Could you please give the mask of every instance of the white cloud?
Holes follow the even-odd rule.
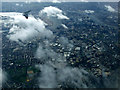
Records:
[[[29,4],[34,1],[32,0],[26,0],[25,3],[27,4]]]
[[[60,24],[66,29],[68,29],[68,27],[64,24]]]
[[[66,16],[61,14],[57,14],[58,19],[70,19]]]
[[[54,30],[62,24],[62,20],[65,20],[63,19],[68,20],[69,18],[65,15],[64,15],[62,10],[56,7],[50,6],[48,7],[46,7],[39,12],[39,16],[41,17],[44,22],[46,22],[51,30]]]
[[[91,13],[91,14],[95,12],[92,10],[86,10],[83,12],[87,13]]]
[[[40,15],[47,15],[49,17],[56,17],[58,19],[70,19],[68,17],[62,14],[63,13],[62,10],[59,9],[55,7],[51,6],[47,7],[45,7],[42,11],[41,9]]]
[[[67,87],[74,88],[85,88],[96,87],[97,84],[99,84],[99,81],[85,70],[81,68],[75,68],[68,66],[65,65],[67,64],[62,65],[58,67],[59,66],[53,67],[51,64],[51,63],[54,64],[53,62],[49,62],[49,63],[38,65],[37,64],[37,68],[39,68],[41,72],[40,77],[38,79],[39,83],[39,87],[42,88],[59,88],[61,86],[67,88]],[[92,79],[93,80],[95,84],[92,83]],[[58,65],[60,64],[57,61]]]
[[[3,83],[5,82],[6,78],[6,73],[4,72],[3,71],[0,67],[0,90],[1,88]]]
[[[60,44],[61,42],[62,47],[63,47],[69,51],[71,51],[74,46],[73,47],[73,42],[71,42],[67,39],[69,38],[64,37],[60,37],[59,40]]]
[[[52,32],[51,31],[46,29],[45,27],[45,23],[40,19],[36,19],[32,16],[29,17],[29,19],[27,19],[23,16],[14,16],[13,23],[13,28],[12,26],[9,32],[9,35],[8,36],[10,40],[17,41],[21,40],[24,41],[28,41],[36,37],[45,38],[45,37],[50,38],[52,36]]]
[[[48,46],[49,47],[43,46],[47,44],[44,43],[44,45],[39,45],[39,46],[36,52],[36,57],[39,59],[41,59],[41,61],[49,58],[55,58],[56,60],[56,56],[58,59],[57,54],[57,53],[52,50],[54,49],[52,49]],[[44,62],[45,62],[45,61],[44,60]]]
[[[74,87],[79,88],[88,88],[89,83],[90,84],[88,80],[88,75],[87,77],[88,73],[88,72],[83,69],[77,68],[75,68],[69,67],[68,66],[64,68],[58,70],[57,75],[58,75],[57,78],[58,76],[58,81],[62,84],[63,83],[67,83],[65,84],[72,88]]]
[[[16,2],[16,6],[19,6],[18,2],[17,4]]]
[[[39,3],[43,1],[41,0],[37,0],[38,3],[39,1]]]
[[[61,1],[59,0],[54,0],[51,2],[56,3],[61,3]]]
[[[38,66],[41,71],[41,74],[39,78],[38,77],[39,83],[39,87],[42,88],[55,88],[57,85],[56,76],[54,68],[46,64],[47,65],[40,65]]]
[[[109,5],[105,5],[105,8],[110,12],[116,12],[116,10]]]

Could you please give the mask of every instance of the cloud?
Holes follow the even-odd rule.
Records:
[[[6,74],[2,69],[1,67],[0,70],[0,88],[2,88],[2,84],[5,82],[6,78]]]
[[[83,12],[87,13],[91,13],[91,14],[95,12],[92,10],[86,10]]]
[[[42,0],[37,0],[37,2],[42,2]]]
[[[55,88],[57,85],[56,76],[54,68],[49,65],[45,64],[47,65],[40,65],[38,66],[41,71],[41,74],[39,78],[38,77],[39,83],[39,87],[42,88]]]
[[[39,45],[39,46],[36,52],[36,57],[39,59],[44,60],[44,63],[46,59],[49,60],[48,58],[52,58],[53,60],[53,58],[56,59],[57,55],[56,51],[55,53],[54,50],[52,50],[49,46],[45,47],[47,46],[43,46],[46,44],[42,45]]]
[[[61,26],[62,22],[62,20],[69,20],[69,18],[65,15],[64,14],[62,10],[56,7],[50,6],[48,7],[46,7],[39,12],[40,19],[41,17],[43,21],[48,24],[49,28],[53,31],[54,29],[55,31],[57,27]]]
[[[16,6],[21,6],[22,8],[23,4],[16,3]]]
[[[87,72],[83,69],[74,68],[70,67],[66,67],[61,69],[57,72],[58,77],[57,75],[58,79],[58,80],[61,84],[65,84],[67,85],[63,87],[67,87],[76,88],[74,87],[79,88],[87,88],[88,87],[86,83],[84,82],[88,82],[88,80],[87,76],[84,76],[88,74],[88,72]]]
[[[71,51],[74,46],[73,47],[73,42],[69,41],[68,38],[64,37],[60,37],[59,39],[60,43],[62,46],[63,47],[69,51]]]
[[[30,19],[27,19],[23,16],[14,16],[13,25],[9,31],[9,35],[7,35],[8,38],[13,41],[18,41],[20,40],[24,42],[27,41],[31,40],[37,37],[38,39],[38,37],[41,38],[49,38],[51,37],[53,33],[49,30],[48,31],[45,27],[45,23],[40,19],[36,19],[32,16],[28,18]]]
[[[2,86],[2,75],[3,77],[2,73],[2,69],[0,67],[0,89]]]
[[[23,1],[27,4],[29,4],[34,1],[32,0],[27,0]]]
[[[60,86],[58,85],[63,85],[61,86],[68,88],[66,87],[76,88],[74,87],[79,88],[86,88],[88,87],[87,82],[89,82],[88,79],[87,74],[88,76],[88,72],[87,72],[83,69],[74,68],[70,67],[67,66],[63,68],[64,67],[58,68],[56,69],[49,64],[45,64],[43,65],[38,65],[37,68],[39,68],[41,72],[41,74],[39,78],[38,79],[39,83],[39,87],[42,88],[56,88]]]
[[[114,79],[111,77],[103,77],[105,76],[100,77],[96,77],[91,73],[87,71],[81,67],[77,68],[79,67],[72,67],[64,63],[67,63],[65,62],[57,62],[59,61],[55,62],[58,64],[56,64],[51,61],[52,62],[48,62],[43,64],[36,65],[36,69],[37,67],[40,71],[40,76],[38,77],[39,87],[42,88],[61,88],[59,87],[68,88],[112,88],[116,87],[116,79]]]
[[[16,6],[19,6],[18,2],[17,4],[16,2]]]
[[[93,87],[91,88],[95,87],[94,88],[98,86],[99,85],[100,85],[99,79],[95,78],[92,74],[88,73],[87,71],[82,68],[74,68],[65,64],[59,63],[57,61],[58,65],[57,63],[55,68],[54,65],[56,65],[52,62],[46,62],[48,63],[37,65],[36,64],[36,68],[40,69],[41,73],[40,71],[40,76],[38,77],[39,87],[42,88],[60,88],[61,86],[65,88],[88,88]]]
[[[63,54],[58,53],[53,49],[50,47],[51,43],[55,43],[53,42],[45,41],[45,43],[40,43],[35,55],[36,55],[36,58],[42,62],[43,62],[43,64],[39,64],[35,66],[40,70],[40,76],[38,77],[39,87],[42,88],[55,88],[60,87],[60,85],[63,87],[69,87],[74,88],[72,87],[82,88],[86,88],[91,86],[91,84],[89,80],[88,81],[89,77],[88,79],[89,73],[87,71],[82,68],[74,68],[70,66],[69,67],[66,61],[66,59]],[[69,40],[65,37],[61,37],[57,40],[59,40],[58,43],[60,43],[62,47],[66,48],[69,52],[69,48],[68,50],[67,47],[72,48],[73,48],[73,46],[71,42],[69,42]]]
[[[39,48],[38,46],[37,50],[35,54],[35,57],[42,62],[46,63],[47,62],[52,61],[55,62],[53,61],[60,62],[62,61],[63,63],[65,59],[65,57],[63,57],[63,55],[59,53],[58,53],[53,49],[50,47],[52,43],[55,43],[53,42],[49,43],[51,42],[47,42],[47,44],[43,42],[40,42],[39,44]]]
[[[68,29],[68,27],[64,24],[60,24],[66,29]]]
[[[110,12],[116,12],[116,10],[109,5],[105,5],[105,8]]]
[[[56,3],[61,3],[61,1],[59,0],[54,0],[51,2]]]
[[[45,64],[39,64],[39,67],[41,71],[41,74],[38,80],[39,80],[39,87],[45,87],[47,83],[48,86],[46,87],[52,87],[56,86],[56,75],[54,69],[55,68],[62,67],[60,66],[65,66],[66,63],[64,63],[65,58],[62,54],[58,53],[51,47],[51,43],[55,43],[55,41],[53,41],[54,37],[58,37],[54,34],[53,34],[52,30],[47,29],[46,27],[46,23],[40,19],[39,18],[37,19],[32,16],[30,16],[27,20],[24,16],[20,15],[15,15],[9,16],[9,14],[8,13],[8,17],[11,17],[7,20],[9,24],[11,21],[12,23],[11,27],[7,36],[11,41],[21,42],[20,41],[24,42],[28,42],[31,41],[36,38],[41,40],[38,43],[39,46],[38,47],[36,53],[32,52],[34,53],[36,58]],[[63,46],[61,47],[64,47],[68,45],[68,48],[70,45],[68,39],[64,37],[61,37],[66,40],[60,41],[60,42]],[[57,19],[65,19],[64,17],[62,18],[58,15],[60,14],[61,16],[62,11],[58,9],[57,14],[55,13],[56,16],[60,18]],[[50,16],[53,15],[54,9],[52,13],[53,14],[49,14]],[[42,83],[40,82],[43,81]],[[63,14],[62,16],[64,16]],[[56,10],[55,11],[56,13]]]
[[[63,13],[62,10],[59,9],[55,7],[51,6],[47,7],[45,7],[42,11],[41,9],[40,16],[43,15],[47,15],[49,17],[56,17],[58,19],[70,19],[68,17],[62,14]]]

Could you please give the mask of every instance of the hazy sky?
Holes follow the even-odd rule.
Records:
[[[27,2],[25,1],[30,2],[49,2],[56,1],[54,2],[58,1],[62,2],[60,1],[65,2],[87,2],[85,1],[92,2],[119,2],[120,0],[0,0],[0,1],[5,2]]]

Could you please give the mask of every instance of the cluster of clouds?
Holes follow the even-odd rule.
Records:
[[[104,5],[105,9],[107,9],[107,11],[112,12],[116,12],[116,10],[112,7],[109,5]],[[88,14],[91,14],[95,12],[96,11],[90,10],[85,10],[84,12]]]
[[[51,41],[46,40],[44,43],[45,44],[40,43],[35,55],[36,55],[36,59],[37,58],[42,62],[45,64],[36,65],[36,67],[40,69],[41,73],[39,79],[38,77],[39,87],[42,88],[52,88],[61,87],[58,85],[66,86],[64,85],[71,87],[79,87],[84,88],[89,86],[83,81],[88,82],[87,76],[85,76],[86,74],[88,75],[87,71],[81,68],[73,68],[69,66],[68,65],[66,61],[66,57],[64,57],[64,55],[53,50],[50,46]],[[60,21],[63,19],[68,20],[70,19],[66,16],[61,13],[63,13],[62,10],[59,9],[55,7],[49,6],[50,7],[45,7],[44,9],[40,11],[39,15],[44,17],[53,22],[53,24],[55,24],[62,25],[63,27],[68,29],[69,28],[64,25],[65,24],[61,24],[61,22],[58,23],[58,21]],[[63,48],[68,48],[67,50],[71,51],[74,46],[73,46],[72,42],[71,42],[65,37],[59,37],[59,42]],[[57,28],[56,27],[52,27],[53,30]]]
[[[39,39],[41,40],[38,45],[38,47],[35,53],[35,57],[39,60],[45,64],[41,64],[37,65],[37,69],[38,67],[41,71],[40,77],[38,79],[40,88],[41,87],[47,88],[46,87],[46,86],[50,88],[57,87],[57,82],[61,84],[64,82],[68,84],[69,84],[69,82],[73,83],[78,86],[80,86],[76,84],[76,80],[79,80],[80,76],[82,77],[82,73],[83,74],[86,72],[83,70],[76,71],[78,70],[76,67],[76,70],[72,69],[71,67],[67,66],[66,58],[60,53],[58,53],[51,48],[50,45],[50,44],[55,42],[52,40],[56,37],[57,37],[54,33],[53,35],[53,31],[46,28],[46,24],[48,26],[49,24],[44,22],[44,21],[39,18],[35,18],[31,15],[27,20],[24,16],[20,15],[18,15],[14,16],[14,17],[10,15],[11,16],[7,15],[13,19],[10,20],[13,20],[12,27],[11,27],[7,36],[11,41],[14,41],[20,43],[21,41],[26,43],[33,40],[34,39]],[[60,21],[64,19],[68,20],[69,18],[63,14],[62,10],[59,9],[55,7],[50,6],[45,8],[39,12],[41,18],[41,14],[42,15],[49,20],[53,20],[52,22]],[[64,48],[68,47],[69,49],[67,50],[71,50],[73,47],[72,43],[65,37],[58,37],[59,41],[59,42],[63,48]],[[66,82],[65,79],[69,78],[67,77],[71,78],[70,80]],[[65,25],[59,22],[59,26],[60,25],[62,24],[65,28]],[[74,74],[76,73],[76,75],[74,78]],[[85,87],[87,85],[81,85]],[[53,30],[57,28],[55,27],[54,27]],[[57,80],[56,77],[59,77]],[[9,19],[8,22],[10,21],[11,22]],[[45,14],[47,15],[44,15]],[[72,72],[74,73],[71,73]],[[83,76],[84,78],[84,75]]]
[[[26,42],[33,39],[33,38],[37,38],[35,37],[43,39],[44,38],[51,38],[53,36],[53,32],[45,27],[48,25],[48,24],[44,22],[44,21],[39,18],[35,19],[37,18],[34,18],[32,15],[28,18],[30,19],[25,20],[27,19],[20,13],[12,12],[14,13],[2,13],[2,16],[7,16],[13,18],[8,20],[10,21],[7,21],[7,25],[8,24],[12,22],[13,25],[12,26],[9,31],[9,34],[7,36],[10,40],[19,42],[21,40],[22,42]],[[62,10],[59,9],[55,7],[49,6],[50,7],[46,7],[42,10],[41,10],[39,14],[40,16],[41,17],[45,19],[48,19],[49,22],[49,20],[52,21],[53,25],[54,27],[54,25],[57,26],[56,24],[60,25],[58,24],[60,24],[62,19],[68,19],[66,20],[70,19],[66,16],[64,15],[63,14]],[[63,24],[62,25],[66,28],[68,27]]]
[[[43,64],[45,65],[41,65],[37,66],[41,71],[42,72],[40,77],[38,78],[39,80],[39,84],[40,82],[39,87],[42,88],[52,88],[63,87],[68,88],[66,87],[77,88],[81,88],[96,87],[93,85],[91,85],[93,84],[89,82],[93,82],[89,79],[89,76],[88,71],[87,73],[84,69],[80,68],[73,68],[68,66],[64,66],[64,65],[60,67],[56,68],[55,69],[52,65],[48,64]],[[94,79],[96,78],[90,77],[93,79],[97,82],[98,81]]]
[[[50,25],[39,18],[35,18],[31,15],[27,20],[24,16],[20,15],[12,16],[7,15],[12,18],[13,22],[12,24],[13,24],[9,31],[9,34],[6,36],[12,41],[14,41],[20,43],[21,41],[26,43],[33,40],[34,39],[38,39],[38,37],[41,41],[38,42],[38,47],[35,53],[33,52],[35,55],[35,57],[43,63],[41,64],[36,65],[36,68],[40,69],[40,75],[38,78],[39,87],[42,88],[50,88],[61,87],[58,85],[69,87],[86,88],[91,86],[90,82],[92,81],[90,80],[88,80],[89,73],[85,70],[82,68],[73,68],[67,64],[66,57],[61,53],[56,52],[50,45],[55,42],[54,41],[55,37],[58,37],[59,43],[60,44],[62,48],[67,48],[68,51],[71,51],[74,46],[73,46],[72,42],[69,41],[68,38],[64,37],[65,36],[60,37],[56,36],[53,32],[53,31],[48,29],[46,26]],[[41,18],[42,15],[49,20],[53,20],[50,22],[55,22],[63,20],[63,19],[68,20],[69,20],[69,18],[63,14],[62,10],[59,9],[55,7],[49,6],[50,7],[46,7],[42,10],[41,10],[39,14]],[[58,24],[68,29],[65,25],[60,22]],[[53,27],[53,30],[57,28],[55,27]],[[57,24],[55,23],[54,23],[55,25]],[[47,15],[44,15],[45,14]]]
[[[38,47],[36,51],[37,52],[33,52],[38,60],[42,62],[42,64],[35,65],[37,66],[35,67],[41,70],[40,75],[38,78],[39,87],[42,88],[47,88],[64,87],[73,87],[80,88],[97,87],[100,83],[98,79],[97,79],[86,71],[86,70],[81,67],[79,68],[74,68],[68,65],[67,60],[66,62],[66,57],[61,53],[56,52],[53,48],[52,50],[51,44],[54,44],[55,42],[56,37],[57,37],[62,48],[69,48],[66,50],[70,51],[73,49],[74,45],[67,38],[63,36],[59,37],[53,33],[53,30],[58,29],[55,27],[53,27],[49,29],[46,27],[49,27],[49,23],[47,21],[48,21],[52,22],[53,23],[52,26],[58,26],[62,25],[64,28],[69,29],[68,27],[61,23],[61,20],[69,20],[69,18],[63,14],[63,11],[56,7],[50,6],[45,8],[39,12],[39,18],[35,18],[35,17],[31,15],[28,19],[21,15],[11,16],[7,15],[12,18],[13,22],[12,24],[13,24],[9,31],[9,34],[6,36],[12,41],[14,41],[20,43],[24,42],[23,44],[36,39],[40,39],[40,41],[38,43]],[[92,83],[93,79],[95,83],[93,85]],[[94,12],[92,11],[86,11],[89,12]],[[11,22],[9,19],[8,22]],[[4,78],[2,77],[0,76],[0,78]],[[0,75],[2,75],[1,72]],[[46,22],[46,18],[47,20]]]

